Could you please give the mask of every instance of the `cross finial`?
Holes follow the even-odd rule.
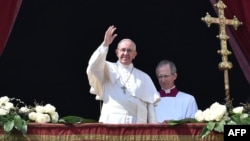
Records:
[[[237,30],[238,26],[242,25],[243,23],[238,20],[236,16],[235,15],[233,19],[227,19],[224,14],[224,10],[227,6],[224,4],[222,0],[219,0],[214,6],[218,8],[218,18],[212,17],[211,16],[209,13],[206,13],[206,16],[201,18],[201,20],[207,23],[207,24],[209,28],[211,24],[214,23],[219,25],[220,31],[219,35],[217,35],[217,38],[219,38],[221,43],[221,50],[217,50],[218,54],[221,54],[222,58],[222,62],[220,62],[218,66],[220,70],[224,70],[224,74],[225,92],[225,100],[227,105],[229,105],[230,101],[229,87],[229,83],[228,70],[232,68],[233,67],[232,63],[228,61],[228,55],[232,54],[231,53],[227,48],[227,41],[229,38],[229,37],[226,33],[226,25],[230,25],[234,26],[234,29]]]

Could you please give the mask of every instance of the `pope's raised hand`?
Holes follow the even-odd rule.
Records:
[[[116,29],[116,28],[113,24],[112,26],[108,26],[110,27],[106,30],[103,43],[104,46],[108,46],[112,43],[114,39],[117,35],[118,34],[114,34],[114,33]]]

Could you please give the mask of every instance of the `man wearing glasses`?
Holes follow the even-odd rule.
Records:
[[[95,50],[90,59],[88,64],[87,71],[88,78],[90,86],[91,86],[90,93],[96,94],[96,100],[102,100],[101,114],[99,118],[99,122],[106,123],[120,124],[131,123],[157,123],[155,111],[155,107],[156,103],[160,100],[160,96],[154,84],[149,75],[138,69],[134,67],[132,62],[135,58],[137,54],[136,48],[136,44],[130,39],[123,39],[118,43],[117,48],[115,52],[118,59],[116,62],[110,62],[106,60],[107,55],[109,46],[113,41],[118,34],[114,34],[116,27],[111,25],[105,32],[104,40],[100,46]]]
[[[196,111],[197,113],[198,107],[195,98],[191,95],[187,93],[178,90],[174,83],[177,78],[177,70],[176,66],[172,61],[168,60],[163,60],[158,63],[158,64],[155,71],[158,79],[159,84],[161,88],[159,92],[161,97],[161,101],[157,104],[156,111],[158,122],[164,122],[170,120],[179,120],[187,118],[194,118]]]

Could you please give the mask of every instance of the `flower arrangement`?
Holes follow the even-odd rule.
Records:
[[[57,123],[59,118],[59,115],[57,111],[56,113],[56,109],[53,105],[49,104],[44,105],[46,106],[38,105],[36,105],[34,109],[28,109],[27,107],[23,107],[19,110],[25,113],[27,110],[29,114],[28,113],[29,120],[34,121],[32,122],[43,123]]]
[[[220,133],[224,133],[224,125],[250,125],[250,103],[241,103],[242,106],[234,107],[232,105],[232,101],[230,101],[229,104],[225,105],[215,102],[208,108],[202,111],[203,110],[198,110],[195,115],[195,118],[190,118],[179,120],[173,120],[167,121],[169,125],[174,125],[191,122],[194,123],[205,123],[205,125],[202,130],[200,135],[202,139],[203,138],[206,137],[211,131],[215,131]]]
[[[224,125],[249,125],[250,123],[250,103],[242,104],[244,106],[233,107],[231,102],[228,106],[215,102],[208,108],[203,111],[202,110],[198,110],[195,115],[195,119],[199,122],[205,122],[206,124],[201,133],[201,137],[203,138],[209,134],[212,130],[222,133],[224,132]]]
[[[20,131],[24,134],[26,134],[27,130],[27,123],[29,122],[44,123],[54,123],[58,122],[59,116],[60,115],[56,112],[56,108],[52,105],[50,104],[46,104],[45,106],[37,104],[36,103],[33,107],[25,105],[26,104],[19,99],[11,98],[4,96],[0,98],[0,124],[3,128],[6,133],[10,133],[13,129]],[[13,103],[13,102],[15,101],[18,103],[15,107]],[[20,104],[24,105],[22,107],[18,107],[19,105]]]
[[[88,119],[77,116],[67,116],[60,118],[58,113],[56,110],[55,106],[48,104],[43,105],[41,104],[35,103],[34,106],[27,106],[24,102],[19,99],[14,98],[10,98],[7,96],[2,96],[4,97],[0,97],[0,124],[7,135],[10,135],[11,133],[16,131],[20,133],[22,137],[25,137],[28,129],[28,126],[27,126],[29,122],[42,123],[64,123],[68,124],[85,123],[89,123],[98,122],[92,119]]]

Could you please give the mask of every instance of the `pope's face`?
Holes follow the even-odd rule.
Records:
[[[122,41],[122,42],[118,44],[118,46],[116,50],[116,54],[120,63],[124,65],[128,65],[132,63],[133,59],[135,59],[135,58],[137,54],[135,47],[135,45],[132,41],[128,40],[126,40]]]

